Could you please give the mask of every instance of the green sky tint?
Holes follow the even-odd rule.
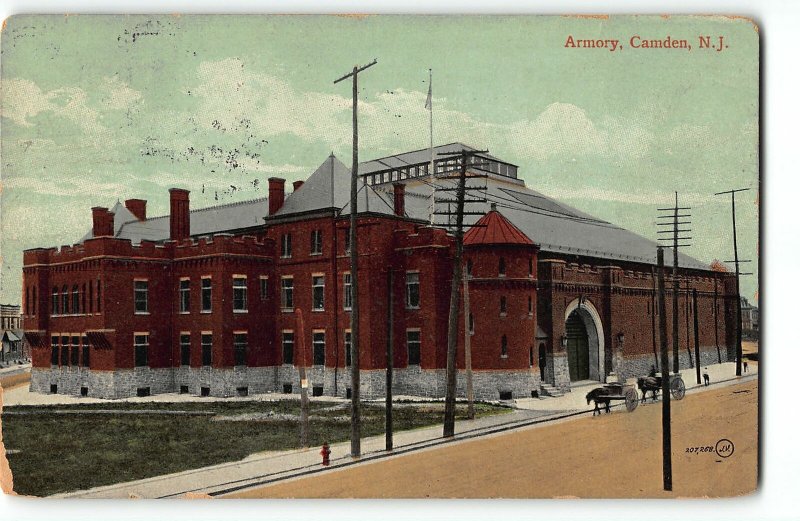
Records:
[[[670,205],[675,189],[693,210],[693,246],[686,252],[703,261],[732,259],[730,201],[711,194],[732,188],[752,188],[738,197],[737,220],[741,258],[758,259],[758,33],[747,20],[703,17],[615,17],[610,19],[559,17],[465,17],[197,16],[19,16],[8,19],[2,34],[2,302],[19,301],[22,249],[75,243],[91,226],[90,208],[133,197],[148,199],[148,215],[167,214],[169,186],[189,188],[194,208],[266,195],[267,177],[306,178],[331,151],[350,164],[350,92],[347,85],[332,83],[356,63],[379,60],[360,80],[361,158],[368,159],[428,146],[426,99],[428,68],[433,69],[435,143],[462,141],[516,164],[528,186],[654,239],[656,207]],[[627,44],[632,36],[687,39],[693,50],[635,50]],[[622,50],[564,48],[567,35],[579,39],[620,39]],[[723,38],[728,47],[719,52],[697,48],[700,35]],[[757,292],[757,269],[756,276],[742,278],[742,294],[752,299]]]

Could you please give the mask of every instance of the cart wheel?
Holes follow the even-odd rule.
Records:
[[[681,377],[677,377],[672,380],[670,384],[671,396],[677,400],[681,400],[685,395],[685,385]]]
[[[633,412],[637,407],[639,403],[639,399],[638,392],[634,388],[629,388],[625,393],[625,405],[628,412]]]

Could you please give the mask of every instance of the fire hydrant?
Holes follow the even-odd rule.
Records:
[[[322,465],[325,466],[329,466],[330,464],[330,457],[331,451],[327,442],[324,442],[321,450],[320,453],[322,457]]]

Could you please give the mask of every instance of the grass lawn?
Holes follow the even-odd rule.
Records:
[[[283,400],[274,402],[252,401],[168,403],[114,403],[42,406],[5,407],[2,420],[3,438],[6,448],[20,451],[8,456],[14,479],[14,490],[20,494],[43,496],[171,473],[237,460],[257,452],[298,448],[299,422],[290,415],[299,416],[299,400]],[[311,402],[310,446],[319,446],[325,441],[332,443],[350,439],[349,405],[315,400]],[[443,403],[413,405],[395,405],[394,422],[396,432],[442,423]],[[366,437],[384,433],[384,407],[365,403],[362,409],[362,435]],[[222,417],[272,412],[278,417],[235,421],[219,421]],[[508,408],[476,404],[476,415],[481,416],[510,412]],[[466,419],[466,406],[458,405],[457,418]],[[197,414],[168,415],[157,411],[184,411]],[[66,415],[59,411],[80,412]],[[130,414],[134,409],[145,413]]]

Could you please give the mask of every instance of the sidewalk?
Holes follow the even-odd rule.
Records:
[[[384,450],[385,440],[383,435],[361,439],[362,457],[357,461],[349,457],[350,441],[332,444],[331,467],[321,467],[320,447],[297,450],[253,454],[243,460],[131,482],[106,486],[88,490],[56,495],[51,497],[110,498],[175,498],[190,494],[195,494],[216,496],[274,482],[372,461],[480,436],[484,436],[513,429],[569,420],[573,417],[591,413],[592,407],[586,405],[585,394],[600,383],[594,382],[576,388],[562,397],[543,399],[516,399],[514,412],[456,423],[456,436],[450,440],[441,439],[442,425],[394,433],[394,451],[388,453]],[[694,369],[683,370],[682,374],[688,393],[694,393],[757,379],[757,367],[751,364],[749,373],[740,378],[735,377],[735,367],[733,363],[707,367],[712,385],[708,388],[696,384]],[[635,385],[635,378],[628,381]],[[625,405],[617,404],[617,410]]]

